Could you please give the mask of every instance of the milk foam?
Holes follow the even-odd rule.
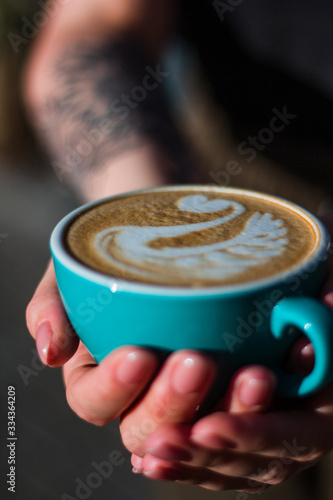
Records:
[[[263,265],[268,262],[270,258],[281,255],[285,250],[289,241],[286,236],[288,231],[282,219],[274,218],[274,214],[267,212],[263,213],[257,212],[250,217],[245,226],[239,229],[237,222],[237,218],[246,211],[245,207],[237,202],[225,199],[210,199],[205,194],[186,195],[178,201],[178,210],[197,213],[212,213],[226,209],[228,214],[210,221],[180,225],[155,227],[151,226],[119,226],[106,229],[98,233],[94,240],[94,251],[114,268],[119,276],[130,274],[136,278],[143,280],[148,279],[158,281],[158,274],[178,273],[184,278],[206,280],[220,282],[227,278],[236,276],[250,268]],[[230,239],[207,245],[181,247],[167,246],[160,248],[155,248],[153,244],[158,238],[174,238],[205,230],[225,224],[231,220],[234,224],[234,234]]]

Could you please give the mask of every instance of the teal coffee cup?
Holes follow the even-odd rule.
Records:
[[[325,279],[329,242],[327,230],[317,218],[303,209],[285,200],[258,192],[212,186],[189,185],[163,187],[122,194],[85,205],[66,216],[54,229],[51,239],[51,248],[59,290],[66,312],[77,333],[94,358],[99,362],[111,351],[122,345],[138,345],[166,353],[181,349],[193,349],[206,352],[218,360],[220,373],[219,381],[221,392],[225,390],[233,373],[241,367],[250,364],[261,364],[273,370],[277,376],[279,396],[306,396],[333,380],[333,313],[316,298]],[[314,347],[315,359],[313,371],[304,377],[289,372],[284,368],[287,355],[294,341],[301,335],[306,335]]]

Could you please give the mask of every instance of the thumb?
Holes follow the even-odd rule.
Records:
[[[37,349],[40,357],[44,364],[55,367],[63,365],[75,352],[79,344],[79,340],[64,310],[58,289],[54,269],[53,262],[51,261],[28,306],[26,312],[26,319],[28,328],[32,336],[36,341]]]

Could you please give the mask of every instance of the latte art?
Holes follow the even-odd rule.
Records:
[[[281,219],[274,220],[271,214],[263,214],[255,213],[249,220],[241,233],[229,240],[212,244],[194,247],[190,246],[178,248],[168,246],[158,249],[149,246],[158,238],[172,238],[189,234],[196,231],[203,231],[209,228],[219,226],[235,218],[246,210],[241,204],[225,200],[215,200],[209,201],[205,195],[189,195],[179,201],[179,210],[193,211],[198,213],[219,211],[229,208],[234,210],[227,215],[208,222],[162,227],[151,227],[123,226],[105,230],[98,234],[94,241],[94,247],[97,253],[120,272],[131,272],[141,279],[154,279],[156,267],[160,268],[159,273],[164,272],[177,271],[186,279],[195,279],[220,281],[240,273],[252,266],[260,265],[272,256],[281,254],[288,242],[288,238],[283,238],[287,232]]]
[[[68,229],[67,241],[71,253],[83,263],[97,270],[119,278],[141,282],[179,286],[212,286],[237,283],[264,278],[285,270],[306,258],[313,244],[314,236],[310,224],[290,210],[258,198],[226,192],[212,191],[204,192],[167,190],[135,194],[113,199],[96,206],[84,213]]]

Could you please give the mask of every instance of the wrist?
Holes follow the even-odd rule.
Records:
[[[77,183],[78,191],[85,202],[94,201],[109,196],[131,191],[168,184],[174,181],[174,166],[170,160],[155,146],[147,144],[114,158],[95,171],[94,170],[82,176],[82,181]]]

